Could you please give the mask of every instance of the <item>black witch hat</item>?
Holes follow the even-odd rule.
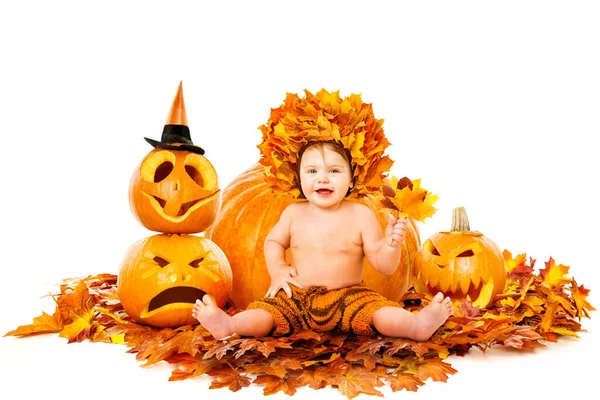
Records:
[[[201,147],[194,145],[191,139],[190,132],[188,125],[182,87],[182,82],[180,82],[177,93],[175,97],[166,123],[163,130],[160,142],[146,137],[144,139],[155,148],[161,148],[166,149],[187,151],[203,155],[205,152]]]

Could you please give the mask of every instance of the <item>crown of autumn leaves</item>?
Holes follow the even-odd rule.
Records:
[[[354,176],[354,188],[349,196],[360,197],[379,190],[383,183],[384,176],[395,162],[383,153],[390,144],[385,136],[382,126],[384,120],[375,118],[371,104],[362,102],[360,94],[353,94],[344,98],[339,97],[339,91],[329,92],[324,89],[315,94],[305,90],[305,97],[300,97],[296,94],[287,93],[285,100],[279,108],[273,109],[267,123],[259,127],[262,133],[262,143],[258,145],[261,155],[260,163],[264,168],[266,182],[275,194],[283,195],[289,193],[296,197],[300,196],[300,190],[297,182],[296,169],[298,154],[304,145],[312,141],[337,141],[350,153]]]

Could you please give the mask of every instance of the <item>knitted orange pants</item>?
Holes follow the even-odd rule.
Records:
[[[303,289],[290,285],[292,292],[292,298],[288,298],[284,290],[279,290],[274,298],[262,298],[249,304],[246,309],[262,309],[272,314],[275,320],[275,327],[271,334],[275,336],[285,335],[305,329],[311,329],[317,331],[328,331],[336,329],[341,331],[364,335],[370,335],[374,333],[371,323],[372,314],[379,309],[386,306],[401,307],[399,303],[391,301],[362,283],[351,287],[329,290],[320,286]]]

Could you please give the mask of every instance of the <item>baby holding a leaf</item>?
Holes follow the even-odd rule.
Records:
[[[304,329],[323,331],[338,329],[345,332],[368,335],[378,332],[383,335],[422,341],[428,340],[453,312],[451,300],[439,293],[434,296],[431,303],[415,314],[403,309],[400,304],[387,299],[362,283],[364,256],[376,270],[385,275],[393,274],[401,259],[401,245],[406,235],[406,218],[391,218],[383,234],[375,214],[365,205],[345,199],[354,187],[352,160],[348,151],[338,141],[310,141],[298,152],[296,174],[302,194],[308,200],[289,204],[266,238],[264,248],[267,266],[271,279],[271,285],[264,298],[254,301],[243,311],[232,316],[220,309],[209,295],[196,301],[192,314],[217,340],[232,335],[260,337],[268,335],[284,335]],[[290,248],[290,264],[286,263],[285,250]]]

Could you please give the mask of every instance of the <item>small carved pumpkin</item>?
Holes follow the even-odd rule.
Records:
[[[230,265],[223,251],[213,242],[207,238],[191,235],[178,235],[160,234],[145,238],[132,245],[123,259],[120,269],[117,284],[118,295],[123,307],[129,316],[138,322],[158,327],[177,327],[198,322],[191,315],[192,308],[196,299],[200,299],[206,294],[212,295],[219,307],[223,307],[229,298],[232,287],[232,275]]]
[[[181,82],[162,133],[161,141],[145,138],[155,149],[145,157],[131,178],[129,195],[130,205],[133,213],[143,226],[150,230],[166,233],[200,233],[211,225],[218,214],[221,204],[221,193],[219,188],[217,174],[212,164],[203,156],[204,150],[192,142],[188,125]]]
[[[216,221],[206,233],[206,237],[210,238],[227,254],[233,273],[233,287],[231,301],[237,308],[244,308],[252,301],[264,296],[270,286],[270,276],[267,269],[264,254],[264,240],[271,229],[279,219],[284,209],[293,202],[300,201],[290,196],[275,196],[264,180],[264,167],[257,163],[237,177],[224,189],[222,209]],[[365,260],[363,279],[365,283],[384,296],[398,302],[410,286],[410,264],[420,245],[420,237],[416,224],[410,218],[407,225],[406,239],[402,246],[402,259],[396,271],[391,275],[387,276],[378,272]],[[382,229],[386,228],[387,222],[384,214],[379,212],[378,202],[368,196],[360,199],[349,199],[366,205],[376,213]],[[289,262],[289,251],[286,251],[286,257]]]
[[[470,230],[465,208],[459,207],[454,210],[452,229],[448,232],[438,232],[425,241],[422,247],[417,253],[412,268],[414,288],[416,292],[433,294],[440,292],[454,299],[464,298],[472,302],[474,306],[485,308],[493,302],[496,295],[503,291],[506,280],[506,270],[502,253],[494,242],[479,232]]]
[[[221,191],[219,190],[217,174],[212,164],[202,155],[187,151],[169,150],[156,148],[147,155],[135,171],[131,180],[129,196],[131,209],[133,213],[143,226],[150,230],[166,233],[196,233],[204,231],[212,224],[218,213],[221,205]]]

